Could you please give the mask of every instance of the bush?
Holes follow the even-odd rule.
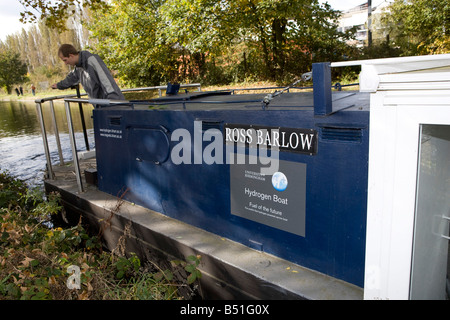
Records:
[[[52,194],[46,199],[35,189],[30,191],[22,181],[14,179],[6,173],[0,173],[0,299],[40,300],[45,299],[67,300],[78,299],[187,299],[190,295],[181,295],[179,289],[188,287],[202,275],[198,270],[199,258],[188,258],[194,262],[175,263],[172,270],[162,270],[154,264],[143,264],[135,254],[125,257],[120,257],[102,250],[101,239],[88,233],[80,221],[78,225],[68,228],[46,226],[49,215],[58,213],[62,208],[57,194]],[[177,280],[173,275],[181,269],[190,273],[181,281]]]

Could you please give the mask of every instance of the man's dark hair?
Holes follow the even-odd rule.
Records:
[[[70,54],[76,55],[80,52],[78,51],[77,51],[73,45],[69,44],[62,44],[59,49],[58,51],[58,55],[60,55],[63,57],[69,57]]]

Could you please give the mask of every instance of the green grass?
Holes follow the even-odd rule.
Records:
[[[64,95],[69,95],[76,94],[76,90],[47,90],[49,91],[35,92],[37,93],[33,96],[32,92],[24,92],[24,95],[17,96],[17,95],[14,91],[9,95],[3,91],[1,92],[0,93],[0,100],[9,101],[33,101],[37,99],[50,97]]]

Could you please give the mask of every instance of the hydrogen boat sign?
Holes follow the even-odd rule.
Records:
[[[238,154],[231,153],[229,158],[244,157],[245,161],[230,162],[230,188],[231,214],[244,218],[304,237],[305,233],[306,187],[306,163],[279,160],[278,156],[279,152],[290,152],[316,156],[318,143],[317,131],[310,129],[289,128],[236,124],[225,124],[225,134],[224,138],[226,145],[238,145]],[[245,147],[260,151],[257,158],[257,151],[250,151],[247,156],[244,150]],[[265,149],[272,150],[271,158],[265,158],[264,155],[268,156],[268,152],[260,152]],[[263,166],[271,162],[270,168]]]
[[[255,156],[248,155],[249,159],[243,164],[234,164],[230,165],[230,190],[231,214],[260,223],[304,237],[305,231],[306,189],[306,164],[302,163],[280,160],[279,161],[278,171],[272,174],[263,174],[261,168]]]

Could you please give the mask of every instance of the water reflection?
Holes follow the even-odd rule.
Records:
[[[20,179],[26,180],[30,185],[37,185],[42,183],[43,173],[45,169],[46,161],[41,133],[34,101],[0,101],[0,170],[8,170],[11,174]],[[68,132],[64,103],[55,101],[54,105],[57,124],[60,135],[61,145],[63,152],[64,161],[70,161],[72,157]],[[59,160],[56,143],[50,108],[50,103],[48,101],[42,105],[45,124],[52,162],[56,164]],[[77,147],[80,151],[86,149],[83,134],[78,104],[71,104],[73,121],[76,133]],[[84,104],[83,109],[88,135],[90,148],[94,149],[94,141],[92,117],[93,106]]]
[[[24,135],[34,134],[38,126],[36,114],[36,111],[32,109],[33,104],[27,104],[20,102],[10,101],[12,102],[0,102],[0,138]]]

